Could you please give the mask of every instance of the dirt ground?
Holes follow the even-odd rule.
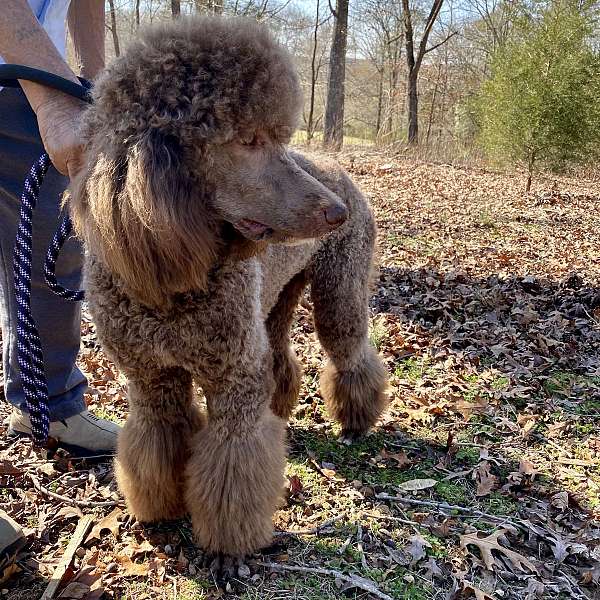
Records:
[[[169,599],[174,600],[233,598],[251,600],[363,598],[426,599],[600,599],[600,218],[597,180],[540,178],[526,196],[522,176],[417,161],[370,150],[357,150],[338,157],[373,203],[380,230],[379,268],[371,300],[371,340],[383,357],[391,378],[391,406],[372,434],[350,446],[338,440],[339,428],[327,418],[317,385],[324,357],[314,331],[308,298],[299,307],[292,341],[305,369],[300,401],[290,424],[286,504],[276,513],[274,545],[243,561],[215,561],[193,545],[189,521],[143,526],[128,516],[115,487],[110,456],[78,461],[64,455],[50,458],[34,453],[25,441],[8,442],[0,424],[0,506],[26,528],[31,544],[17,555],[16,568],[0,570],[0,596],[13,600],[40,599],[84,515],[92,515],[88,534],[75,543],[61,598]],[[90,379],[89,407],[102,417],[122,422],[127,414],[124,381],[98,347],[88,318],[82,325],[83,343],[80,363]],[[2,402],[0,418],[8,416],[9,408]]]

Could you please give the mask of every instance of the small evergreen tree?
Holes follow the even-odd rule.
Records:
[[[596,155],[600,131],[600,62],[590,44],[594,20],[592,12],[582,9],[580,1],[566,0],[555,0],[545,4],[537,14],[524,19],[513,39],[498,51],[493,61],[491,78],[483,85],[480,95],[480,136],[484,149],[492,157],[526,166],[528,174],[527,187],[529,192],[534,171],[540,165],[558,171],[569,164],[590,160]]]

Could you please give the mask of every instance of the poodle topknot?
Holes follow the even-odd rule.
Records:
[[[265,27],[239,19],[205,18],[171,23],[150,29],[107,69],[95,86],[95,103],[87,110],[84,124],[85,166],[72,183],[70,209],[77,233],[84,240],[86,293],[101,345],[128,379],[129,417],[119,437],[116,476],[130,512],[141,521],[167,520],[189,512],[198,542],[207,550],[241,556],[272,542],[272,516],[281,499],[285,458],[285,426],[299,395],[301,368],[290,345],[289,332],[296,306],[306,286],[310,285],[315,327],[329,360],[321,376],[321,391],[331,416],[341,423],[343,435],[352,438],[368,431],[386,407],[386,372],[368,337],[368,299],[376,231],[372,210],[359,190],[339,167],[326,160],[305,157],[286,148],[294,128],[300,104],[299,83],[287,53],[276,44]],[[206,410],[195,399],[194,384],[201,386],[206,398]]]
[[[94,92],[95,112],[98,118],[94,123],[107,137],[117,143],[134,143],[151,130],[175,136],[181,144],[195,145],[200,141],[222,144],[235,138],[245,139],[252,136],[257,127],[286,144],[296,128],[302,102],[302,97],[298,78],[288,52],[276,43],[266,26],[245,19],[208,17],[167,22],[149,29],[130,45],[122,56],[113,61],[96,83]]]

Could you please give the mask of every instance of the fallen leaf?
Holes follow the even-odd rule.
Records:
[[[122,510],[116,507],[112,512],[97,523],[89,534],[86,539],[85,544],[89,544],[93,540],[99,540],[101,537],[102,530],[109,530],[116,539],[118,537],[121,525],[120,520],[124,518],[124,514]]]
[[[75,581],[68,584],[58,597],[62,599],[77,600],[85,599],[91,590],[89,585],[79,582]]]
[[[417,534],[412,536],[409,540],[410,543],[403,550],[412,556],[410,563],[411,566],[415,564],[427,556],[426,548],[432,546],[426,539],[421,536]]]
[[[147,540],[143,540],[141,544],[134,542],[129,543],[122,551],[122,554],[131,558],[134,558],[139,555],[150,552],[154,551],[154,546]]]
[[[384,448],[381,452],[381,456],[386,459],[394,460],[397,464],[398,468],[402,469],[412,464],[412,460],[408,457],[406,453],[402,451],[398,453],[388,453]]]
[[[398,490],[406,492],[418,491],[428,489],[434,487],[437,483],[437,481],[433,479],[415,479],[404,482],[398,485]]]
[[[467,581],[463,581],[463,589],[461,595],[462,598],[466,598],[465,594],[473,594],[476,600],[496,600],[495,597],[484,591],[479,588],[472,583]]]
[[[532,432],[536,425],[536,419],[533,415],[525,414],[520,414],[517,418],[517,424],[521,427],[520,431],[521,435],[526,440]]]
[[[425,570],[424,577],[432,582],[436,578],[443,578],[443,573],[436,561],[433,557],[429,557],[427,561],[421,565]]]
[[[538,573],[537,568],[526,557],[499,544],[499,538],[503,537],[507,531],[501,529],[484,538],[480,538],[477,532],[466,534],[460,536],[460,545],[468,550],[468,545],[472,544],[478,547],[481,553],[481,556],[487,569],[492,570],[496,562],[493,553],[494,550],[505,556],[512,564],[517,569],[523,571],[527,570],[534,573]]]
[[[456,411],[460,413],[464,421],[470,421],[471,416],[484,414],[489,406],[489,400],[485,397],[479,396],[473,401],[467,401],[463,399],[456,402],[455,407]]]
[[[297,475],[293,475],[288,477],[288,486],[289,492],[291,497],[297,497],[302,493],[303,489],[303,485],[301,479]]]
[[[52,519],[53,523],[61,519],[78,518],[83,518],[83,513],[78,507],[66,506],[60,509]]]
[[[148,569],[148,575],[153,574],[157,583],[161,584],[164,583],[164,579],[166,574],[166,560],[157,557],[153,559],[149,562]]]
[[[519,472],[529,476],[535,476],[537,473],[537,471],[531,462],[527,459],[521,458],[519,462]]]
[[[14,466],[10,461],[6,460],[0,460],[0,475],[9,475],[11,476],[20,475],[24,474],[22,470]]]
[[[144,576],[148,574],[149,567],[149,563],[144,563],[140,564],[132,562],[128,556],[124,555],[116,556],[116,561],[121,565],[122,569],[122,574],[125,576]]]
[[[185,556],[183,552],[183,549],[181,549],[177,560],[177,567],[180,571],[184,571],[187,572],[189,561]]]
[[[21,570],[18,565],[13,562],[7,565],[0,573],[0,584],[4,584],[6,582],[14,575],[20,572]]]
[[[527,589],[527,594],[524,600],[533,600],[536,598],[543,596],[545,589],[544,583],[533,578],[529,578]]]
[[[482,497],[488,495],[497,487],[498,479],[496,476],[491,473],[490,463],[487,461],[482,461],[473,472],[473,476],[476,481],[477,486],[476,493],[476,497]]]

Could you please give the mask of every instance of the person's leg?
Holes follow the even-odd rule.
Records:
[[[46,373],[49,387],[51,420],[66,419],[84,410],[83,393],[87,384],[84,376],[75,365],[80,339],[80,304],[65,300],[55,295],[45,284],[43,273],[44,256],[59,222],[60,202],[68,181],[51,166],[43,183],[33,221],[32,302],[32,312],[38,326],[43,348]],[[0,221],[2,225],[0,237],[1,266],[0,281],[2,296],[2,323],[4,350],[3,355],[6,399],[17,408],[25,409],[25,401],[17,363],[16,330],[16,305],[12,264],[12,257],[20,209],[20,198],[24,180],[31,166],[44,150],[39,139],[35,117],[20,90],[4,89],[0,93]],[[57,269],[59,279],[69,287],[79,287],[82,259],[82,250],[77,242],[69,239],[61,253]]]
[[[81,314],[80,304],[56,296],[44,282],[43,265],[46,252],[59,222],[62,195],[69,181],[51,166],[42,184],[37,207],[33,214],[32,311],[38,327],[43,349],[45,369],[48,382],[50,419],[54,422],[63,421],[83,413],[86,409],[83,395],[87,385],[86,379],[75,363],[79,349]],[[20,208],[20,197],[25,178],[31,166],[44,150],[40,140],[35,116],[21,91],[14,89],[2,89],[0,93],[0,311],[3,341],[4,386],[6,398],[18,410],[13,413],[11,428],[21,431],[27,430],[25,401],[17,360],[16,313],[12,259]],[[81,285],[82,248],[75,239],[69,239],[61,252],[57,267],[57,276],[60,282],[71,288],[77,288]],[[102,441],[99,446],[112,447],[114,441],[108,446]],[[89,426],[84,423],[79,423],[84,430]],[[80,435],[94,435],[83,431]]]

